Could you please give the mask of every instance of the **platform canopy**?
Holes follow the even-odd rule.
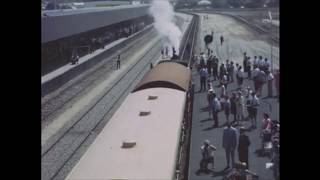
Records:
[[[137,18],[144,16],[149,15],[149,5],[123,5],[116,7],[94,8],[85,8],[73,10],[74,9],[58,10],[48,10],[42,11],[41,26],[41,42],[44,43],[52,41],[74,35],[104,27],[124,21]]]

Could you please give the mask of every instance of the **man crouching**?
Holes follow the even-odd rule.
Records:
[[[205,140],[203,145],[201,147],[202,158],[200,162],[200,171],[203,172],[207,173],[211,170],[208,169],[208,164],[211,163],[212,165],[212,169],[214,169],[214,155],[213,151],[217,150],[216,149],[216,147],[212,145],[210,145],[210,141],[209,140]]]

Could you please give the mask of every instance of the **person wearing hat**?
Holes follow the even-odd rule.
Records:
[[[209,140],[205,140],[203,144],[200,149],[201,149],[202,158],[200,162],[200,171],[204,171],[207,172],[209,171],[208,166],[209,163],[213,164],[212,165],[212,169],[214,169],[214,151],[216,151],[216,147],[212,145],[211,145]]]
[[[249,138],[245,133],[245,129],[246,128],[242,127],[240,129],[240,134],[238,144],[238,153],[239,161],[242,162],[246,163],[246,168],[249,169],[249,147],[251,143]]]

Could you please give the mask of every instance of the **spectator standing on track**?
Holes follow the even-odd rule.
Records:
[[[204,58],[203,53],[201,53],[200,58],[200,68],[205,68],[205,62]]]
[[[248,57],[247,58],[246,52],[244,52],[243,57],[243,67],[242,65],[244,72],[248,72],[246,71],[247,69],[246,70],[247,65],[247,61]]]
[[[238,144],[238,153],[239,161],[241,162],[245,162],[246,164],[246,168],[249,169],[249,147],[251,143],[249,138],[245,133],[245,129],[246,128],[242,127],[240,128],[240,132]]]
[[[246,104],[248,115],[248,119],[250,120],[252,116],[252,108],[251,104],[252,102],[252,98],[253,98],[251,94],[252,93],[252,89],[251,91],[250,87],[247,88],[247,93],[245,97],[246,97]]]
[[[258,87],[257,92],[258,96],[261,96],[262,94],[263,85],[266,83],[266,78],[267,80],[265,72],[260,70],[257,76],[257,85]]]
[[[229,117],[231,109],[231,103],[229,98],[228,95],[225,95],[224,98],[224,104],[223,102],[224,109],[223,107],[224,110],[227,122],[228,124],[229,122]]]
[[[263,70],[264,62],[263,61],[263,57],[261,56],[259,56],[258,66],[260,70]]]
[[[223,98],[224,98],[224,97],[226,94],[226,89],[224,84],[222,84],[221,87],[221,92],[220,97]]]
[[[213,58],[213,67],[212,65],[213,73],[214,81],[216,81],[218,77],[218,66],[219,62],[218,57],[217,59],[215,55]]]
[[[117,57],[117,69],[120,69],[121,65],[120,58],[120,53]]]
[[[201,68],[200,73],[200,85],[201,87],[200,92],[201,92],[203,91],[201,90],[206,91],[206,86],[207,72],[206,68]]]
[[[211,102],[211,108],[213,117],[214,123],[213,127],[218,127],[219,125],[218,114],[221,109],[221,105],[220,102],[216,96],[215,92],[213,95],[213,100]]]
[[[238,88],[239,90],[243,88],[242,87],[244,76],[244,71],[243,73],[242,68],[243,67],[239,66],[236,76],[238,85]]]
[[[211,76],[212,69],[213,59],[212,61],[212,56],[210,56],[207,61],[207,66],[208,76]]]
[[[224,85],[225,89],[226,90],[227,90],[228,80],[227,75],[223,75],[221,81],[220,82],[221,86]]]
[[[232,96],[230,99],[230,106],[231,104],[230,109],[232,115],[233,113],[234,119],[232,123],[236,122],[237,118],[236,120],[237,116],[237,114],[236,103],[237,97],[235,91],[234,93],[233,91]]]
[[[253,65],[254,66],[252,67],[258,66],[258,61],[257,56],[254,56]],[[254,69],[255,68],[253,68],[253,69]]]
[[[71,64],[73,65],[78,64],[79,58],[78,54],[76,49],[73,49],[71,59]]]
[[[248,79],[251,79],[251,67],[252,63],[250,59],[250,57],[248,57],[247,62],[247,68],[246,66],[248,74]]]
[[[272,133],[271,131],[272,127],[272,123],[270,117],[269,119],[269,114],[265,113],[264,112],[264,117],[262,121],[261,130],[260,137],[261,135],[262,141],[262,149],[264,149],[264,143],[269,142],[271,142],[272,137]]]
[[[211,145],[209,140],[205,140],[203,145],[202,145],[200,149],[201,149],[202,158],[200,162],[200,171],[208,172],[209,171],[208,166],[209,163],[213,164],[212,165],[212,169],[214,169],[214,151],[216,151],[216,147],[212,145]]]
[[[212,101],[214,97],[214,95],[213,97],[214,91],[212,87],[208,90],[207,97],[209,112],[209,118],[211,118],[211,109],[210,104]]]
[[[257,126],[257,115],[258,107],[260,106],[260,102],[258,97],[257,97],[255,92],[251,92],[250,106],[251,112],[249,117],[251,120],[252,124],[252,128],[256,128]]]
[[[230,158],[231,156],[231,161],[232,165],[231,166],[234,167],[234,162],[235,164],[234,157],[234,152],[237,145],[237,130],[233,127],[232,127],[230,123],[227,123],[227,127],[224,128],[223,132],[223,136],[222,141],[223,147],[225,150],[226,157],[227,161],[227,165],[225,169],[229,169],[230,168]]]
[[[273,92],[271,91],[273,91],[272,84],[274,78],[273,74],[269,71],[266,71],[267,76],[268,90],[268,97],[272,97],[273,96]]]
[[[163,60],[164,58],[164,50],[165,49],[161,48],[161,56]]]
[[[167,59],[169,56],[169,50],[167,46],[165,48],[165,53]]]
[[[239,91],[237,97],[236,101],[237,117],[237,121],[241,124],[244,119],[244,110],[245,106],[244,108],[245,105],[244,98],[241,92],[242,91]]]
[[[270,68],[270,63],[269,63],[267,58],[265,58],[265,60],[263,64],[263,69],[266,74],[267,70],[268,72]]]
[[[252,73],[252,77],[254,84],[254,89],[256,93],[258,89],[258,84],[257,77],[260,72],[260,68],[259,70],[258,66],[254,66],[254,69]]]
[[[224,38],[221,34],[220,39],[221,45],[222,47],[224,40]]]
[[[231,64],[230,63],[228,59],[226,61],[226,69],[227,79],[229,82],[231,78],[229,73]]]
[[[231,82],[234,82],[234,76],[233,78],[234,74],[234,70],[235,66],[234,68],[234,63],[235,62],[231,61],[228,69],[227,69],[229,77],[229,79],[227,79]]]
[[[226,71],[227,73],[226,68],[223,62],[220,66],[219,72],[219,76],[220,82],[222,80],[224,75],[226,75]]]

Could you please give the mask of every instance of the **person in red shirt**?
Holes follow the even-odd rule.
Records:
[[[264,117],[262,121],[261,129],[261,133],[260,135],[262,138],[262,150],[264,147],[264,143],[269,142],[271,141],[271,137],[272,135],[271,131],[272,127],[272,122],[267,113],[264,113]]]

